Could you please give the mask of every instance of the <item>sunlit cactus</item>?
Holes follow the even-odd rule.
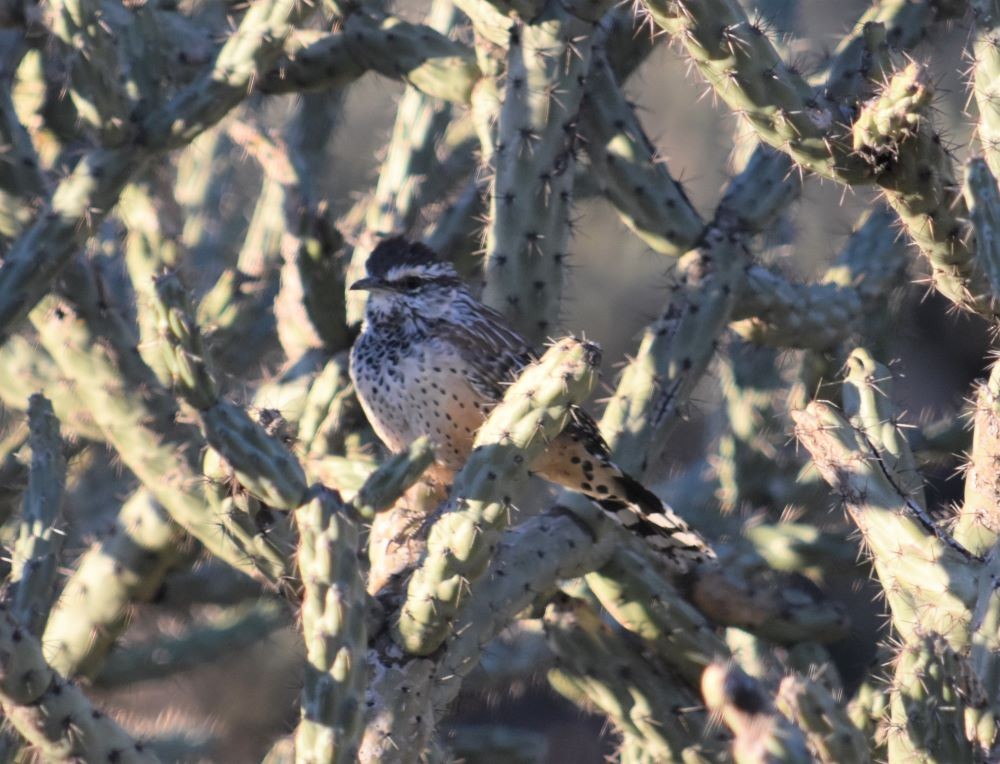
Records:
[[[0,0],[0,532],[0,757],[3,761],[536,762],[569,760],[559,725],[579,725],[580,709],[602,721],[568,729],[595,762],[986,762],[1000,760],[1000,365],[995,361],[1000,298],[1000,3],[990,0],[884,0],[811,9],[795,0],[435,0],[393,7],[380,0],[143,3],[114,0]],[[456,269],[437,272],[439,286],[455,289],[457,272],[488,319],[510,327],[516,358],[466,431],[472,454],[452,464],[442,428],[419,432],[417,404],[399,412],[407,443],[387,437],[351,368],[351,348],[372,305],[370,253],[392,236],[426,244]],[[545,483],[541,460],[560,438],[584,443],[625,495],[597,481]],[[425,370],[413,347],[402,347],[376,393]],[[481,392],[476,363],[495,364],[488,342],[449,377]],[[446,314],[416,311],[397,318],[438,342]],[[419,398],[464,408],[464,391],[433,384]],[[858,220],[837,247],[825,241],[845,218],[831,189]],[[680,565],[664,549],[674,542],[699,551]],[[566,466],[589,476],[595,465],[579,455]],[[666,111],[641,108],[662,91]]]

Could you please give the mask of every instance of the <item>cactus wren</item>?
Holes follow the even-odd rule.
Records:
[[[367,276],[350,287],[370,291],[363,328],[351,351],[351,374],[359,399],[375,432],[390,450],[397,453],[424,434],[436,444],[438,465],[451,475],[460,468],[471,452],[474,436],[491,408],[503,398],[504,388],[535,356],[498,313],[479,302],[462,283],[452,265],[442,261],[426,246],[397,237],[380,242],[366,262]],[[646,540],[677,568],[687,569],[693,563],[713,556],[703,539],[657,497],[615,465],[593,419],[583,410],[574,406],[569,424],[530,467],[534,473],[589,497],[618,522]]]

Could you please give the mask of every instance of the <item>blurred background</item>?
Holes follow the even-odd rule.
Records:
[[[95,688],[96,699],[111,708],[129,709],[122,722],[138,733],[178,728],[218,740],[207,760],[226,762],[258,761],[276,736],[292,730],[297,717],[292,703],[298,690],[299,638],[279,619],[263,620],[264,639],[244,650],[236,644],[224,660],[122,690],[109,686]],[[586,199],[578,202],[562,330],[597,341],[605,348],[604,380],[611,385],[622,358],[634,348],[638,331],[665,308],[673,263],[645,247],[619,220],[604,200]],[[700,212],[710,218],[729,173],[731,154],[741,141],[739,120],[718,104],[676,49],[664,41],[627,85],[648,133]],[[899,379],[897,398],[911,423],[960,416],[973,381],[983,373],[990,339],[981,320],[953,314],[945,302],[919,285],[900,284],[893,333],[884,345]],[[615,748],[614,736],[599,717],[588,717],[547,689],[544,676],[512,686],[474,690],[462,695],[454,719],[466,722],[503,722],[536,730],[547,737],[550,762],[601,763]],[[369,74],[348,89],[334,142],[318,177],[331,208],[344,215],[375,186],[382,149],[388,139],[403,86]],[[833,259],[861,212],[873,205],[874,191],[851,192],[836,184],[810,179],[802,196],[762,250],[762,258],[794,276],[809,279]],[[784,38],[789,57],[805,72],[821,70],[827,54],[866,6],[864,0],[837,3],[785,0],[762,10],[762,18]],[[940,123],[957,156],[966,155],[971,134],[965,73],[969,28],[955,23],[913,52],[917,60],[931,59],[941,103]],[[247,232],[261,184],[260,167],[237,146],[230,147],[216,188],[218,217],[201,221],[215,247],[228,247],[233,260]],[[676,473],[713,452],[720,430],[718,378],[710,372],[666,452],[663,474]],[[827,581],[837,596],[850,603],[855,633],[834,651],[848,680],[871,657],[881,604],[871,602],[871,591]],[[123,647],[160,635],[180,634],[190,625],[187,616],[139,606]],[[930,469],[930,500],[941,508],[956,498],[961,483],[955,477],[956,463],[945,462]],[[245,105],[263,124],[280,129],[292,111],[289,98],[255,97]],[[113,460],[95,458],[72,489],[92,496],[110,482],[101,479],[116,469]],[[410,1],[394,10],[410,20],[422,20],[428,5]],[[232,615],[218,606],[203,606],[197,616],[208,624]],[[196,287],[204,291],[220,274],[205,269]],[[84,527],[101,528],[102,516],[74,518]],[[910,279],[919,283],[924,267],[915,257]],[[71,541],[80,552],[90,539],[83,537]],[[104,507],[113,508],[122,496],[108,496]],[[779,515],[783,507],[754,508]],[[70,495],[67,512],[79,506]],[[113,272],[115,259],[109,255],[107,268]],[[262,361],[261,374],[272,373]]]

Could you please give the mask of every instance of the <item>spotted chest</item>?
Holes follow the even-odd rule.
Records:
[[[427,435],[437,447],[437,461],[452,471],[460,468],[468,457],[475,434],[484,420],[489,404],[470,382],[465,362],[450,345],[429,337],[389,338],[366,332],[356,342],[351,355],[351,375],[362,406],[376,434],[392,452],[402,451],[418,437]]]

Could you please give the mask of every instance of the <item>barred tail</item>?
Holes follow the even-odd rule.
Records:
[[[619,471],[614,480],[617,495],[603,497],[588,493],[589,497],[595,499],[600,507],[631,532],[640,537],[680,571],[686,571],[695,565],[715,557],[714,553],[704,539],[667,505],[635,479]]]

